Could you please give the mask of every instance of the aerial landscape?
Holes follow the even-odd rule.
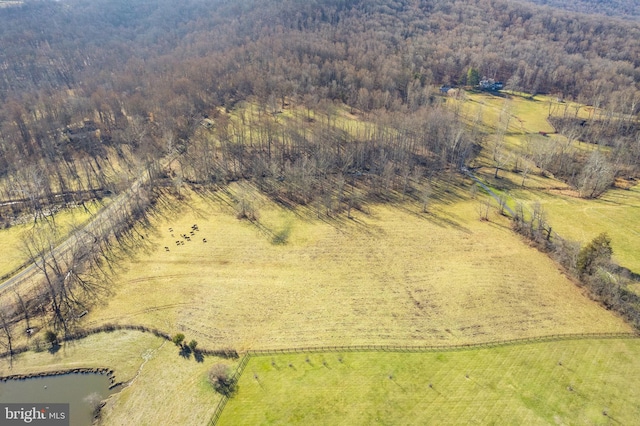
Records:
[[[25,422],[31,407],[67,407],[62,416],[70,425],[439,424],[637,424],[640,411],[640,7],[634,0],[183,0],[0,0],[0,423]]]

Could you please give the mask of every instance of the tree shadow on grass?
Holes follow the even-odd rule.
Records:
[[[190,359],[190,358],[193,353],[193,356],[196,362],[200,363],[204,362],[204,355],[200,350],[196,349],[197,350],[193,350],[187,345],[181,345],[180,347],[179,354],[182,358],[186,359]]]
[[[189,359],[192,353],[191,349],[186,345],[182,345],[180,348],[179,355],[184,358],[187,359]]]
[[[61,347],[59,343],[55,342],[57,343],[52,344],[52,345],[48,350],[49,353],[51,354],[55,354],[59,351]]]

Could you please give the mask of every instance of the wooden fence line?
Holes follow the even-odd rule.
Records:
[[[228,402],[230,396],[223,395],[214,412],[208,424],[210,426],[215,425],[218,421],[221,415],[223,410]],[[250,353],[245,353],[239,364],[236,369],[232,377],[232,381],[237,384],[237,382],[244,371],[251,357]]]

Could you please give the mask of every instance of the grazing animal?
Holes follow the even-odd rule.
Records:
[[[203,238],[203,243],[206,243],[207,242],[206,238]]]
[[[165,251],[170,251],[169,248],[170,247],[165,246]]]

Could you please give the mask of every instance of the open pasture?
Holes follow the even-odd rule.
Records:
[[[586,244],[602,232],[607,232],[611,238],[614,252],[613,259],[620,265],[629,269],[636,274],[640,274],[640,230],[638,226],[640,203],[640,185],[626,190],[617,188],[609,190],[598,199],[582,199],[565,183],[555,179],[532,175],[527,176],[525,187],[521,186],[522,176],[516,173],[501,171],[499,179],[494,179],[492,168],[485,167],[475,171],[476,175],[499,194],[504,195],[511,209],[520,201],[530,212],[537,202],[543,208],[549,225],[563,238]]]
[[[287,424],[539,424],[635,424],[640,414],[640,339],[594,340],[561,341],[446,352],[414,353],[341,353],[298,354],[252,357],[238,383],[238,392],[226,406],[219,421],[220,425]]]
[[[178,331],[210,348],[233,347],[237,350],[332,345],[384,344],[454,344],[564,333],[630,331],[622,320],[588,299],[545,255],[528,246],[497,218],[492,222],[478,221],[477,200],[468,200],[463,190],[447,193],[436,188],[429,214],[422,214],[420,206],[409,202],[396,206],[368,205],[368,214],[356,210],[353,217],[319,218],[307,209],[287,210],[253,193],[260,217],[256,223],[237,219],[228,194],[214,193],[204,197],[190,192],[188,200],[157,214],[155,234],[149,233],[152,249],[133,258],[114,282],[112,296],[82,319],[88,327],[110,322],[148,325],[173,333]],[[286,235],[286,244],[274,244],[275,235]]]
[[[564,114],[565,110],[574,112],[578,111],[577,116],[587,118],[593,114],[593,107],[572,103],[560,103],[551,97],[539,95],[534,97],[504,93],[499,94],[466,92],[463,100],[450,100],[449,105],[459,107],[466,121],[472,124],[490,135],[485,141],[484,149],[472,162],[472,166],[495,166],[494,153],[497,135],[502,132],[504,136],[500,143],[499,156],[507,158],[500,168],[507,169],[514,167],[517,158],[530,151],[555,151],[558,145],[562,145],[564,150],[581,152],[586,155],[596,149],[608,150],[611,148],[577,141],[569,142],[566,136],[557,133],[548,120],[549,114],[556,116]],[[522,158],[518,162],[522,167]],[[531,163],[531,169],[535,169]]]

